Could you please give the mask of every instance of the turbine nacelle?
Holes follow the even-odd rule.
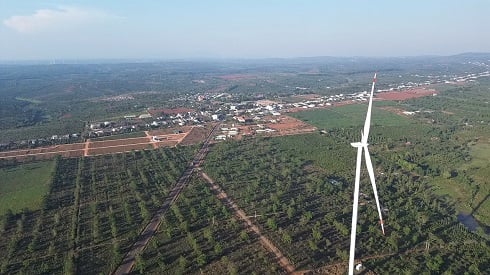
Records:
[[[351,143],[351,146],[356,148],[361,147],[366,147],[370,144],[359,142],[353,142],[355,143]]]

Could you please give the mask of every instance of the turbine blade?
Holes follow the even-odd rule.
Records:
[[[372,104],[373,97],[376,80],[376,76],[377,74],[375,73],[373,80],[370,96],[369,100],[368,109],[365,121],[364,128],[364,132],[363,130],[364,135],[361,142],[366,143],[367,143],[368,138],[369,134],[371,120]]]
[[[362,156],[362,147],[356,147],[358,148],[357,152],[356,169],[355,183],[354,190],[353,211],[352,215],[351,236],[350,250],[349,267],[349,275],[352,275],[354,270],[355,249],[356,237],[357,218],[358,210],[358,204],[359,192],[360,176]]]
[[[384,229],[384,227],[380,205],[377,192],[375,181],[374,171],[371,159],[367,145],[363,147],[365,151],[365,157],[366,165],[370,179],[371,184],[372,186],[378,212],[380,220],[380,223],[383,235],[385,234]]]

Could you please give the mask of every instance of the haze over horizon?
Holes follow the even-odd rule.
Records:
[[[383,0],[361,1],[350,0],[341,2],[284,0],[229,2],[216,0],[206,1],[196,1],[186,0],[169,3],[148,1],[29,1],[1,0],[0,8],[0,60],[103,59],[192,59],[199,58],[222,59],[280,58],[326,56],[365,56],[378,57],[399,56],[450,55],[471,52],[490,52],[490,39],[485,28],[490,25],[490,18],[486,14],[490,9],[490,1],[478,0],[465,1],[463,6],[456,0],[413,1],[405,2]]]

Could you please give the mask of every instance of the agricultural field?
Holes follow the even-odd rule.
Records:
[[[456,85],[444,84],[429,85],[430,89],[386,94],[385,100],[375,101],[369,141],[386,228],[386,236],[382,236],[366,171],[362,172],[360,207],[356,258],[363,262],[367,272],[398,274],[407,273],[490,274],[489,228],[490,224],[490,168],[488,161],[490,146],[489,77]],[[0,152],[0,274],[110,274],[121,261],[144,227],[169,195],[170,191],[197,151],[197,145],[208,136],[211,124],[203,127],[183,126],[183,133],[174,134],[174,129],[164,128],[138,132],[92,140],[84,144],[79,138],[49,147]],[[307,99],[314,95],[325,96],[365,91],[373,67],[380,67],[379,89],[387,89],[408,81],[422,82],[431,80],[433,74],[477,72],[484,69],[469,63],[434,64],[430,61],[402,61],[398,59],[333,61],[328,59],[313,62],[309,60],[262,62],[255,64],[221,63],[173,63],[0,67],[0,91],[0,145],[7,149],[11,140],[24,140],[22,149],[31,146],[28,139],[84,131],[88,122],[116,119],[128,114],[140,114],[152,110],[195,110],[201,114],[219,114],[233,124],[231,106],[251,105],[258,100]],[[348,104],[270,117],[263,113],[262,118],[281,120],[266,125],[277,133],[213,143],[200,168],[214,180],[286,257],[297,271],[327,270],[345,264],[348,257],[355,151],[349,143],[359,141],[368,103]],[[137,255],[133,272],[144,274],[283,274],[284,270],[254,235],[197,173],[163,218],[162,225],[143,252]],[[462,214],[475,218],[481,227],[469,230],[457,217]],[[151,141],[153,135],[162,138],[160,142]],[[24,155],[18,159],[10,158],[12,154]],[[252,125],[238,125],[250,130]]]
[[[430,120],[435,127],[443,133],[439,141],[451,152],[460,152],[450,162],[446,161],[446,165],[439,177],[434,177],[434,185],[438,193],[449,195],[455,200],[457,209],[461,212],[473,215],[490,233],[490,188],[488,182],[490,171],[488,163],[490,136],[490,111],[488,103],[490,99],[487,92],[490,88],[490,79],[485,78],[478,82],[457,87],[452,86],[444,87],[438,95],[430,100],[422,98],[405,102],[415,109],[431,110],[418,116],[420,120]],[[435,151],[432,162],[444,163],[448,153],[440,152],[437,156]]]
[[[13,213],[18,213],[24,210],[31,211],[35,211],[40,209],[45,195],[49,192],[49,188],[55,169],[55,162],[51,160],[16,165],[0,168],[0,177],[1,181],[0,186],[0,216],[5,215],[9,211]]]
[[[320,129],[343,128],[348,128],[363,125],[367,108],[367,104],[350,104],[352,105],[338,106],[340,107],[321,109],[292,113],[290,115],[313,125]],[[378,126],[407,126],[411,124],[411,120],[406,118],[378,108],[374,107],[372,114],[372,123],[373,127]]]
[[[0,152],[0,161],[27,161],[47,159],[51,159],[59,155],[63,157],[71,157],[92,156],[128,152],[136,150],[154,149],[164,147],[174,147],[182,142],[182,145],[194,145],[204,140],[210,131],[210,126],[206,127],[185,127],[186,132],[173,134],[173,129],[158,130],[149,132],[142,132],[130,133],[139,136],[143,133],[143,137],[138,137],[114,138],[115,137],[122,137],[125,135],[120,135],[97,139],[89,139],[83,143],[79,143],[65,144],[28,149],[24,149]],[[155,134],[159,140],[155,141],[151,138]]]
[[[490,191],[487,181],[490,170],[488,166],[488,145],[490,138],[490,113],[488,107],[489,97],[484,93],[490,86],[490,81],[484,78],[481,82],[457,86],[439,85],[437,96],[414,98],[404,101],[395,102],[389,101],[374,101],[372,128],[369,142],[374,145],[371,150],[393,160],[395,169],[401,167],[420,176],[429,177],[430,183],[439,195],[448,195],[453,199],[458,212],[472,214],[488,231],[490,227],[489,205],[490,201],[488,195]],[[349,105],[330,109],[306,111],[292,114],[294,116],[327,131],[331,135],[340,135],[351,141],[358,139],[360,135],[351,131],[360,131],[367,106],[363,105]],[[418,111],[412,115],[404,115],[398,114],[402,111]]]
[[[168,194],[194,154],[194,147],[164,148],[156,150],[107,155],[98,157],[58,159],[51,162],[51,167],[56,167],[47,187],[47,193],[41,202],[41,207],[37,209],[26,209],[19,212],[2,215],[2,232],[0,240],[0,273],[12,274],[16,273],[87,274],[110,273],[118,265],[136,237]],[[17,206],[22,209],[26,208],[29,204]],[[20,167],[29,167],[30,163]],[[31,178],[38,174],[30,174]]]
[[[18,160],[24,160],[47,159],[51,159],[59,155],[66,157],[78,157],[83,156],[84,143],[74,143],[72,144],[63,144],[54,146],[42,147],[30,149],[25,149],[9,151],[0,152],[0,159],[10,159],[14,158]]]
[[[142,274],[265,274],[280,273],[281,269],[272,256],[261,245],[255,235],[245,230],[242,224],[212,192],[209,186],[200,178],[196,175],[187,188],[167,213],[159,231],[152,240],[145,251],[137,260],[135,272]]]
[[[318,134],[304,135],[221,143],[216,146],[209,156],[204,168],[246,212],[252,215],[257,212],[257,223],[299,270],[319,268],[347,260],[350,228],[351,201],[355,151],[349,146],[342,135],[323,136]],[[378,171],[379,192],[384,211],[387,236],[382,236],[369,184],[365,180],[361,185],[361,202],[358,237],[358,258],[364,259],[367,266],[377,271],[390,271],[396,273],[402,271],[435,270],[459,273],[466,269],[467,260],[478,255],[471,264],[475,270],[489,271],[490,249],[482,236],[470,232],[458,222],[451,202],[436,195],[428,181],[414,175],[400,166],[395,169],[388,163],[392,161],[388,156],[375,151],[375,167]],[[443,264],[431,262],[424,254],[426,241],[432,242],[431,255],[453,259]],[[408,267],[394,255],[409,254],[412,263]],[[311,149],[302,149],[298,144],[311,144]]]

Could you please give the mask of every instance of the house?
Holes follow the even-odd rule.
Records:
[[[138,117],[141,119],[145,119],[153,117],[149,114],[142,114]]]
[[[217,135],[215,138],[215,140],[226,140],[226,135]]]
[[[152,139],[152,141],[156,142],[160,141],[168,139],[166,138],[168,137],[163,137],[153,136]]]

